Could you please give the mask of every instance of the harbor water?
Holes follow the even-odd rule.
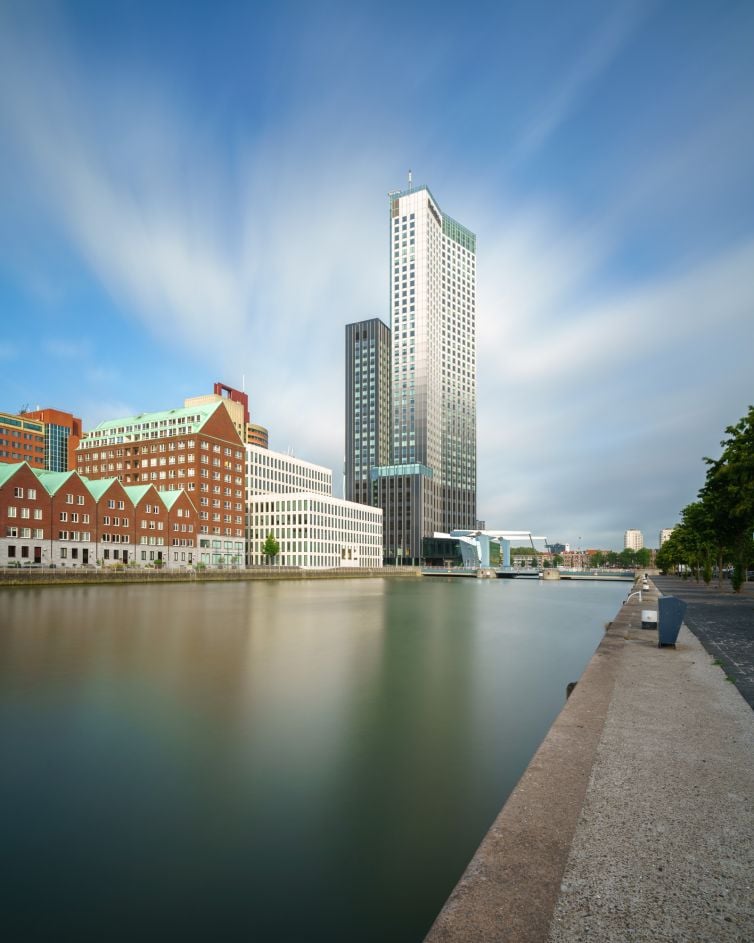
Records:
[[[94,586],[3,590],[0,596],[0,799],[4,821],[4,937],[11,940],[270,941],[381,941],[419,943],[565,701],[565,686],[579,677],[626,593],[626,585],[605,583],[380,578],[346,581]]]

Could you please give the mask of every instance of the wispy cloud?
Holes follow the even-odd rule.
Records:
[[[85,340],[74,340],[50,337],[43,341],[44,350],[52,356],[59,359],[82,362],[88,359],[91,355],[91,345],[89,341]]]
[[[544,145],[580,106],[592,87],[619,54],[624,45],[640,24],[644,14],[644,4],[638,3],[611,4],[606,18],[570,62],[566,60],[558,71],[548,98],[533,106],[531,119],[512,148],[511,159],[515,162],[525,160]]]
[[[711,251],[704,231],[663,250],[670,261],[625,278],[622,268],[628,241],[659,223],[682,230],[687,208],[695,209],[748,171],[740,103],[723,102],[714,122],[657,133],[618,174],[597,210],[568,203],[568,193],[546,200],[499,193],[499,173],[465,175],[460,145],[452,149],[445,106],[401,112],[372,75],[353,92],[326,67],[295,105],[261,125],[243,123],[218,140],[164,75],[118,67],[96,74],[65,46],[65,30],[47,29],[46,37],[0,28],[0,123],[3,155],[16,151],[4,187],[28,191],[28,204],[43,216],[40,229],[56,231],[122,313],[119,331],[131,344],[150,343],[172,366],[186,359],[194,382],[247,382],[254,419],[270,427],[271,445],[332,467],[339,482],[343,448],[343,343],[345,322],[387,313],[386,205],[378,196],[394,183],[385,176],[415,161],[403,151],[421,147],[457,193],[446,208],[479,233],[479,513],[493,524],[534,529],[569,541],[586,534],[611,545],[627,525],[656,531],[698,487],[698,456],[713,450],[733,404],[750,400],[754,251],[750,225],[720,232]],[[633,41],[647,6],[623,4],[611,10],[577,51],[565,42],[558,84],[523,109],[532,115],[512,153],[521,162],[545,148],[599,88]],[[123,379],[90,356],[81,378],[103,391],[80,401],[87,423],[167,403],[126,400],[156,393],[157,383],[118,399]],[[54,327],[46,351],[64,363],[87,351],[87,345]],[[432,57],[416,64],[427,101],[447,59],[433,48]],[[370,24],[358,19],[352,48]],[[466,112],[461,87],[454,107]],[[363,79],[355,60],[349,75]],[[117,341],[106,355],[116,363]],[[0,359],[17,353],[8,343]]]

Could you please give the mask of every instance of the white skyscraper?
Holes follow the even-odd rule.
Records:
[[[387,562],[418,562],[422,555],[422,540],[438,531],[475,527],[476,520],[476,239],[473,233],[443,213],[427,186],[412,187],[410,180],[408,190],[389,193],[389,278],[391,329],[390,464],[375,465],[370,471],[370,500],[384,510],[384,551]]]
[[[475,526],[476,518],[476,236],[442,211],[427,186],[411,187],[405,191],[390,194],[390,300],[392,339],[392,392],[393,464],[422,464],[431,470],[437,491],[439,517],[436,529],[447,531]]]

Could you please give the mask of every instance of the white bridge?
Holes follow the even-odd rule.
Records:
[[[464,565],[466,567],[487,569],[493,566],[490,561],[490,547],[492,543],[500,545],[500,566],[505,567],[510,567],[510,549],[512,545],[517,546],[528,541],[534,551],[534,541],[541,541],[546,543],[546,538],[542,536],[534,536],[528,531],[492,530],[454,530],[448,534],[436,532],[433,537],[458,540]]]

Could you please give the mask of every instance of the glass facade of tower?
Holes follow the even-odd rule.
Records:
[[[47,422],[45,429],[45,466],[47,470],[62,472],[68,470],[68,447],[70,431],[67,427]]]

